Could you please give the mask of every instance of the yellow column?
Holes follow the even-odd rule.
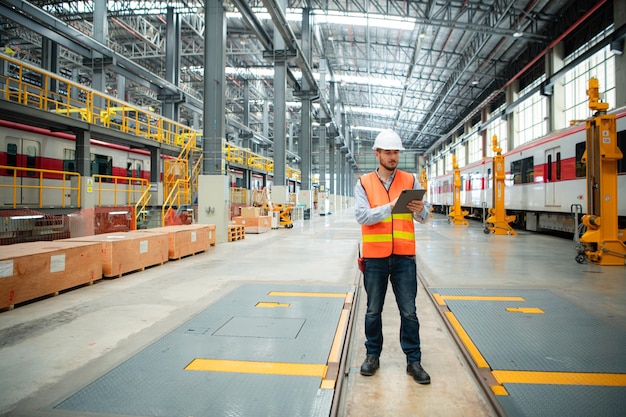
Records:
[[[490,216],[485,220],[488,225],[485,229],[485,233],[517,235],[515,231],[508,223],[515,221],[516,215],[506,216],[504,196],[505,198],[505,178],[504,157],[501,153],[501,148],[498,147],[497,136],[494,135],[492,144],[495,155],[493,159],[493,171],[494,175],[493,186],[493,201],[494,207],[489,209]]]
[[[460,196],[461,188],[461,181],[460,170],[456,161],[456,156],[452,155],[453,166],[454,172],[453,171],[454,178],[453,185],[454,189],[453,200],[453,210],[447,215],[450,217],[449,221],[456,225],[467,225],[469,224],[465,218],[469,211],[463,211],[461,208]]]
[[[601,265],[626,265],[626,229],[619,229],[618,222],[618,186],[617,163],[624,156],[617,145],[616,122],[615,115],[607,115],[608,103],[604,103],[599,100],[598,79],[592,78],[589,82],[587,93],[589,97],[589,108],[596,112],[593,117],[587,120],[586,125],[587,133],[586,148],[582,161],[586,163],[587,183],[587,213],[581,220],[588,230],[579,238],[584,250],[575,258],[580,264],[586,259]]]

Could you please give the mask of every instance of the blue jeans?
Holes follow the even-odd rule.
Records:
[[[400,334],[400,345],[407,358],[407,363],[420,362],[421,356],[419,330],[419,321],[416,314],[416,306],[417,284],[415,256],[392,255],[387,258],[369,258],[365,259],[364,285],[367,295],[367,310],[365,318],[366,354],[379,357],[383,347],[382,316],[383,306],[389,281],[391,281],[392,287],[399,310],[401,319]]]

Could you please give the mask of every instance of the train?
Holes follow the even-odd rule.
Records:
[[[72,199],[71,178],[61,172],[76,172],[75,149],[75,136],[67,133],[57,132],[0,119],[0,171],[0,196],[3,208],[22,207],[72,207],[75,203]],[[91,175],[96,177],[94,190],[107,190],[97,195],[96,206],[115,206],[135,203],[140,194],[140,187],[150,182],[151,160],[148,151],[91,139],[90,146]],[[249,182],[250,189],[260,189],[272,185],[272,178],[266,174],[252,172]],[[244,173],[242,169],[228,167],[228,174],[231,187],[242,187],[244,183]],[[163,181],[163,161],[171,157],[162,155],[159,164],[159,180]],[[65,186],[71,189],[60,192]],[[117,192],[110,192],[115,188]]]
[[[571,126],[524,144],[503,154],[506,174],[504,192],[506,214],[516,217],[511,226],[519,230],[573,234],[577,233],[582,215],[587,214],[587,199],[586,164],[581,161],[586,145],[586,127],[584,123]],[[479,161],[459,168],[461,179],[460,202],[462,210],[468,211],[467,217],[484,221],[488,215],[488,209],[493,207],[493,157],[486,157]],[[428,178],[428,199],[436,213],[448,214],[454,203],[454,172],[449,172],[444,175]],[[618,160],[618,222],[620,229],[626,228],[626,159]],[[623,154],[626,150],[626,107],[609,112],[616,115],[617,144]]]

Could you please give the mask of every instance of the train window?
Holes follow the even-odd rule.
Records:
[[[532,183],[534,180],[534,157],[529,157],[524,159],[511,162],[511,174],[513,178],[513,183],[515,184]]]
[[[619,148],[624,156],[622,159],[618,160],[618,173],[626,173],[626,131],[621,131],[617,133],[617,144]]]
[[[140,178],[142,177],[141,173],[142,169],[142,165],[141,161],[137,161],[136,164],[135,172],[135,176],[136,178]]]
[[[585,151],[586,147],[586,142],[583,141],[576,144],[575,149],[576,154],[575,157],[575,164],[576,176],[577,178],[586,177],[586,163],[582,162],[582,157]]]
[[[26,167],[29,168],[37,168],[37,148],[34,146],[30,145],[26,147]],[[28,171],[28,176],[36,176],[36,172],[30,171]]]
[[[552,170],[552,156],[550,153],[547,157],[547,170],[544,182],[549,182],[553,181]]]
[[[7,165],[10,166],[17,166],[17,144],[13,143],[8,143],[7,146]],[[14,174],[14,170],[8,169],[7,170],[7,175],[12,175]]]
[[[127,166],[126,173],[127,177],[132,177],[132,162],[127,162]]]
[[[562,153],[558,152],[556,154],[556,180],[559,181],[561,180],[561,154]]]
[[[105,155],[91,154],[91,175],[99,175],[112,176],[112,157]],[[102,181],[110,182],[113,180],[110,178],[106,178]]]

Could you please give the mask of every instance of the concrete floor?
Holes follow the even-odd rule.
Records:
[[[241,285],[248,283],[286,283],[302,285],[360,285],[360,274],[356,268],[357,246],[361,235],[350,208],[342,212],[324,216],[314,214],[311,220],[296,223],[294,229],[280,229],[261,234],[248,234],[244,240],[217,244],[204,253],[113,279],[108,279],[0,313],[0,415],[37,415],[38,410],[75,391],[164,335]],[[417,302],[420,321],[424,366],[433,379],[430,385],[417,385],[405,372],[405,361],[398,342],[399,318],[391,290],[384,311],[385,344],[378,373],[369,379],[358,374],[364,355],[363,338],[364,290],[360,292],[339,410],[339,416],[492,416],[496,414],[427,292],[429,287],[478,288],[546,288],[622,328],[626,322],[626,270],[622,267],[602,267],[574,262],[575,250],[572,241],[523,233],[516,237],[484,235],[480,224],[453,226],[445,218],[437,217],[428,225],[417,225],[418,263],[421,279]]]

